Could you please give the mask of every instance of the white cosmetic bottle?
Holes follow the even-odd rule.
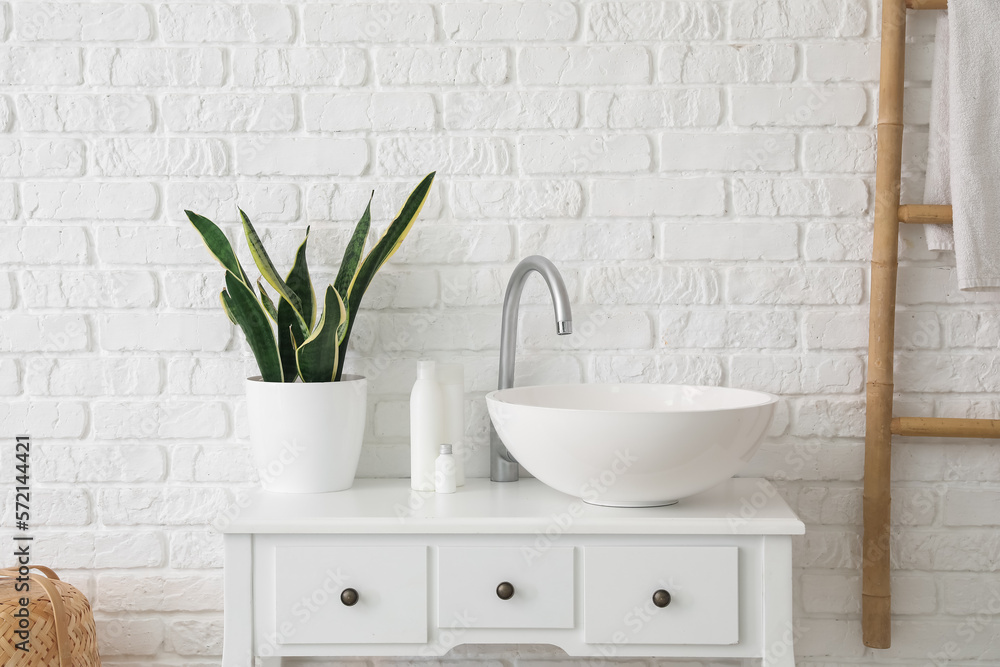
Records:
[[[443,494],[455,493],[457,488],[456,479],[456,460],[452,452],[452,446],[447,444],[440,445],[440,453],[436,460],[435,469],[435,489],[436,493]]]
[[[434,361],[419,361],[418,366],[417,379],[413,386],[410,399],[411,488],[420,491],[435,491],[435,464],[441,443],[445,441],[445,395],[437,380],[436,365]]]
[[[461,363],[446,363],[438,365],[438,379],[444,393],[445,403],[445,433],[441,443],[451,443],[455,466],[456,486],[463,486],[465,482],[464,465],[465,459],[464,442],[465,432],[464,409],[464,369]]]

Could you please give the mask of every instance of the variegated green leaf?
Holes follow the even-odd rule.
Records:
[[[359,306],[366,290],[375,274],[395,252],[410,230],[427,198],[435,173],[433,172],[422,180],[410,195],[395,219],[365,258],[354,281],[349,299],[349,311],[353,314]]]
[[[358,223],[345,250],[340,267],[334,285],[337,292],[347,299],[361,263],[368,234],[370,229],[371,217],[371,203],[374,195],[373,191],[365,211]]]
[[[349,314],[345,308],[344,316],[340,323],[338,327],[337,333],[338,337],[338,344],[343,344],[344,341],[347,334],[349,318]]]
[[[299,297],[302,308],[301,314],[309,330],[314,326],[316,315],[316,300],[308,268],[306,257],[306,249],[310,230],[307,226],[305,238],[298,248],[293,266],[286,279],[286,285]]]
[[[391,241],[390,248],[379,263],[379,268],[395,253],[409,232],[427,199],[436,172],[430,172],[418,185],[410,195],[393,222],[380,241]]]
[[[248,217],[242,209],[239,209],[240,214],[251,255],[263,277],[278,293],[282,297],[289,301],[298,317],[302,320],[302,326],[308,328],[306,321],[302,314],[302,304],[299,298],[280,277],[261,240]]]
[[[257,286],[259,290],[261,303],[269,317],[274,321],[277,322],[277,310],[273,302],[267,293],[260,279],[257,279]]]
[[[226,290],[222,290],[220,293],[220,300],[223,309],[230,321],[234,324],[239,324],[232,312],[230,304],[231,300]]]
[[[357,273],[348,296],[348,319],[340,352],[339,368],[342,368],[351,331],[359,310],[364,294],[375,274],[396,251],[409,232],[427,198],[436,172],[432,172],[423,179],[409,196],[396,218],[365,258]]]
[[[234,251],[228,238],[216,224],[207,218],[186,209],[185,213],[198,232],[209,251],[225,269],[233,273],[249,287],[250,282],[241,265]]]
[[[242,330],[255,357],[263,380],[267,382],[281,382],[283,378],[280,358],[273,330],[263,307],[252,290],[231,272],[227,271],[226,276],[227,290],[229,294],[231,311]]]
[[[278,313],[277,322],[279,355],[281,359],[285,382],[293,382],[298,374],[296,355],[296,350],[304,341],[307,337],[309,332],[303,330],[293,312],[291,305],[284,299],[280,297],[277,309]]]
[[[346,318],[346,305],[332,285],[327,287],[324,302],[324,309],[316,328],[297,350],[297,362],[299,374],[304,382],[333,382],[339,375],[338,370],[340,359],[338,337],[339,324]]]

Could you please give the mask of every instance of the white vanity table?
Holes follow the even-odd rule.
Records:
[[[256,655],[269,667],[280,665],[281,656],[440,656],[458,644],[552,644],[573,656],[625,657],[762,658],[764,667],[793,666],[791,535],[804,533],[804,526],[766,480],[734,479],[670,507],[626,509],[591,506],[530,479],[508,484],[473,478],[454,495],[411,492],[408,479],[359,479],[348,492],[308,495],[258,493],[226,529],[224,667],[250,667]]]

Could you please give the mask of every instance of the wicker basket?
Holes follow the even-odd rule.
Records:
[[[100,667],[95,623],[89,601],[78,589],[59,579],[51,569],[33,565],[43,574],[31,573],[28,610],[29,616],[28,630],[30,639],[29,651],[17,649],[19,620],[14,614],[20,610],[20,599],[26,594],[15,590],[17,569],[0,569],[0,663],[6,667]]]

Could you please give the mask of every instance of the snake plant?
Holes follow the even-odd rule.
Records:
[[[277,305],[260,280],[256,281],[256,289],[241,265],[226,235],[213,221],[189,210],[184,211],[211,253],[225,267],[225,288],[220,294],[222,307],[231,321],[242,329],[259,367],[262,380],[268,382],[329,382],[341,379],[348,342],[365,292],[376,273],[396,251],[410,230],[428,195],[435,173],[431,172],[419,183],[383,235],[365,256],[364,251],[371,221],[371,198],[346,248],[335,282],[326,288],[320,315],[306,260],[309,227],[297,252],[291,269],[283,281],[247,215],[240,209],[242,224],[252,258],[263,278],[277,294]]]

